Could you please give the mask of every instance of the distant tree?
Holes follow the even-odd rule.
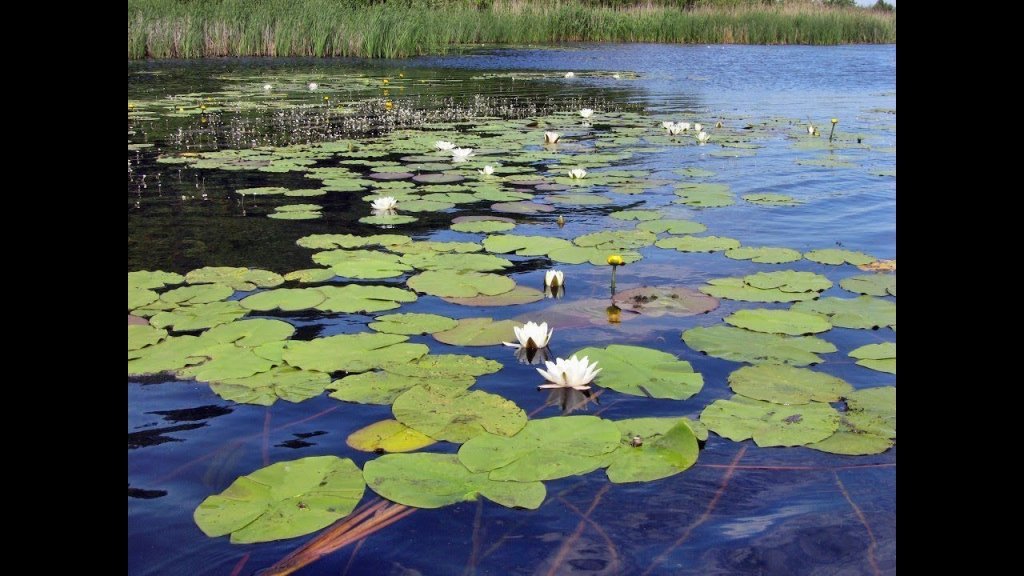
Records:
[[[891,4],[888,3],[884,0],[878,0],[872,7],[873,10],[884,11],[890,12],[895,10],[895,7]]]
[[[824,0],[823,4],[830,6],[837,7],[855,7],[855,0]]]

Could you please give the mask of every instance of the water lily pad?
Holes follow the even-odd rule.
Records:
[[[387,371],[397,374],[415,376],[423,378],[445,378],[449,379],[480,376],[497,372],[502,368],[501,363],[481,357],[455,354],[431,354],[411,362],[389,364],[384,367]]]
[[[385,226],[392,226],[410,223],[417,221],[416,217],[407,215],[396,214],[392,215],[386,215],[368,216],[360,218],[359,222],[366,224]]]
[[[265,270],[236,267],[206,267],[193,270],[186,274],[185,281],[190,284],[205,284],[210,283],[227,285],[237,291],[249,291],[259,288],[270,288],[282,284],[285,280],[278,274]]]
[[[220,494],[207,497],[194,512],[194,521],[205,534],[212,537],[231,534],[231,543],[250,543],[271,541],[305,535],[327,526],[348,515],[362,498],[365,488],[362,472],[351,460],[327,455],[276,463],[239,478]]]
[[[587,262],[596,266],[608,266],[607,259],[610,254],[614,253],[622,257],[624,262],[628,264],[639,261],[643,258],[638,252],[615,249],[607,249],[596,247],[567,246],[553,250],[547,255],[555,262],[571,264],[581,264]]]
[[[532,200],[535,195],[527,192],[520,192],[497,189],[478,189],[474,191],[473,196],[479,200],[491,202],[513,202],[523,200]]]
[[[515,283],[512,279],[495,274],[471,272],[435,271],[425,271],[408,279],[407,286],[419,292],[441,297],[473,297],[479,295],[496,295],[510,291],[515,287]]]
[[[482,434],[466,442],[459,450],[458,459],[473,472],[487,472],[491,480],[511,480],[521,482],[550,480],[588,473],[604,466],[610,453],[619,447],[621,434],[612,422],[592,416],[562,416],[537,420],[530,420],[522,430],[510,437],[493,434]]]
[[[702,237],[694,236],[672,236],[657,241],[655,245],[661,248],[672,249],[682,252],[714,252],[738,248],[741,243],[737,240],[732,238],[713,236]]]
[[[433,439],[404,425],[394,419],[386,419],[369,425],[350,434],[346,440],[346,444],[354,449],[366,452],[389,453],[411,452],[436,443]]]
[[[793,406],[787,406],[736,396],[728,400],[720,399],[705,408],[701,415],[701,421],[717,434],[738,442],[752,438],[757,445],[762,447],[777,446],[799,446],[821,441],[830,436],[838,429],[840,417],[839,413],[826,403],[812,403]]]
[[[427,353],[428,349],[425,345],[404,343],[408,336],[376,333],[359,333],[338,335],[306,341],[290,341],[283,353],[283,360],[290,365],[304,369],[330,373],[338,371],[353,372],[363,372],[379,368],[389,363],[408,362],[421,357]]]
[[[442,256],[436,253],[425,253],[421,254],[407,254],[400,259],[403,263],[420,270],[429,270],[467,272],[489,272],[500,271],[513,266],[509,260],[490,254],[455,254]]]
[[[820,292],[832,287],[832,282],[822,275],[809,272],[800,272],[789,270],[782,271],[763,272],[745,276],[744,281],[751,286],[762,290],[775,289],[791,293]]]
[[[893,302],[869,296],[861,296],[854,298],[841,298],[833,297],[794,304],[792,310],[802,312],[812,312],[828,316],[832,325],[838,327],[858,329],[877,329],[883,326],[896,325],[896,306]]]
[[[127,280],[129,288],[148,289],[156,289],[183,283],[185,280],[182,275],[175,273],[160,271],[136,271],[128,273]]]
[[[741,197],[746,201],[755,204],[765,206],[795,206],[801,203],[792,197],[787,195],[767,193],[760,193],[758,194],[748,194]]]
[[[715,172],[700,168],[690,167],[692,168],[674,170],[674,172],[683,176],[695,178],[700,178],[709,177],[715,175]]]
[[[514,327],[521,324],[512,320],[495,321],[490,318],[465,318],[460,320],[455,328],[433,334],[434,338],[443,343],[458,346],[486,346],[500,344],[504,341],[511,341],[514,337]]]
[[[877,387],[858,390],[846,395],[847,410],[841,413],[840,427],[835,434],[822,441],[808,446],[825,452],[848,455],[858,455],[877,454],[885,451],[893,445],[893,440],[896,436],[896,387]]]
[[[269,218],[285,220],[309,220],[321,218],[324,216],[320,211],[304,211],[290,210],[288,211],[277,211],[267,215]]]
[[[159,299],[159,294],[151,289],[137,287],[128,285],[128,312],[152,303]]]
[[[697,461],[699,449],[694,432],[686,419],[666,418],[646,418],[644,419],[623,420],[614,422],[622,434],[619,448],[611,455],[609,465],[606,472],[610,481],[614,483],[639,482],[651,481],[672,476],[689,468]],[[663,421],[668,425],[667,429],[652,430],[649,421]],[[641,445],[633,445],[635,436],[640,436]]]
[[[521,214],[547,213],[556,210],[553,206],[526,201],[518,202],[500,202],[491,205],[491,210],[497,212]]]
[[[701,183],[703,184],[687,184],[680,187],[674,192],[681,198],[675,202],[680,203],[696,208],[711,208],[728,206],[734,204],[733,196],[727,185],[721,184]]]
[[[861,252],[857,252],[843,249],[820,249],[805,253],[804,257],[808,260],[822,264],[839,265],[846,263],[856,265],[864,265],[875,261],[877,259]]]
[[[613,298],[614,303],[621,308],[627,310],[650,317],[658,317],[666,315],[677,316],[689,316],[706,313],[717,308],[719,304],[718,300],[690,288],[678,286],[664,286],[660,287],[641,287],[617,292]]]
[[[412,313],[378,316],[374,322],[369,324],[370,328],[378,332],[410,335],[429,334],[454,328],[458,322],[453,319],[443,316],[432,314]]]
[[[657,239],[656,234],[643,230],[615,230],[613,231],[604,231],[582,235],[574,239],[573,243],[581,247],[592,247],[611,251],[641,248],[654,244]]]
[[[725,256],[732,259],[739,260],[750,260],[756,263],[764,263],[771,264],[786,263],[799,260],[803,257],[800,252],[789,248],[771,247],[738,247],[726,251]]]
[[[213,328],[203,334],[202,338],[207,341],[226,344],[230,343],[236,346],[253,348],[269,343],[288,339],[294,334],[295,330],[293,326],[285,321],[273,319],[248,319],[221,325]]]
[[[497,253],[505,253],[514,252],[520,256],[534,256],[545,255],[559,249],[573,246],[570,242],[565,239],[542,236],[498,235],[491,235],[484,239],[483,246],[487,251]]]
[[[221,379],[210,384],[211,390],[224,399],[240,403],[270,406],[280,399],[295,403],[318,396],[324,392],[331,379],[327,373],[308,370],[302,370],[288,366],[278,366],[245,378],[231,378]]]
[[[470,233],[491,233],[508,231],[514,229],[516,224],[502,221],[490,220],[484,220],[480,221],[462,222],[452,224],[450,228],[454,231]]]
[[[800,366],[821,363],[821,358],[816,354],[836,352],[834,344],[813,336],[788,337],[779,335],[753,332],[739,328],[724,326],[712,327],[698,327],[683,332],[682,337],[685,343],[692,348],[712,356],[739,362],[762,363],[782,363]]]
[[[326,268],[313,268],[311,269],[306,269],[290,272],[284,275],[285,281],[296,281],[302,283],[319,283],[326,282],[334,278],[336,275],[333,270]]]
[[[885,372],[892,374],[896,374],[896,343],[892,342],[884,342],[886,343],[873,344],[862,346],[850,352],[848,356],[858,359],[857,364],[875,370]]]
[[[359,279],[379,279],[400,276],[413,270],[412,266],[402,262],[399,256],[381,252],[366,250],[351,250],[340,249],[320,252],[313,255],[313,261],[324,266],[329,266],[337,276]]]
[[[621,211],[613,212],[608,215],[611,217],[619,220],[634,221],[655,221],[659,219],[662,214],[656,210],[623,210]],[[638,226],[638,229],[645,230],[643,229]]]
[[[181,306],[208,303],[223,300],[231,296],[235,292],[232,288],[226,285],[220,284],[201,284],[203,285],[187,286],[173,289],[160,295],[160,300],[164,302]]]
[[[832,326],[826,317],[815,313],[802,312],[795,310],[759,309],[744,309],[736,312],[725,318],[726,322],[735,326],[758,332],[792,335],[796,336],[823,332],[829,330]]]
[[[238,301],[229,301],[225,302],[216,302],[180,307],[170,311],[161,312],[153,316],[150,320],[151,325],[158,328],[170,328],[176,331],[189,331],[200,330],[231,322],[244,316],[248,311],[241,306]]]
[[[656,219],[638,223],[635,229],[656,233],[666,232],[670,234],[696,234],[706,231],[706,226],[700,223],[688,220],[678,219]]]
[[[429,199],[402,200],[400,207],[402,211],[413,212],[437,212],[454,208],[455,204]]]
[[[147,325],[129,325],[127,329],[127,351],[137,350],[158,343],[167,337],[167,331]]]
[[[368,462],[365,466],[364,475],[370,488],[385,498],[409,506],[420,508],[438,508],[459,502],[474,501],[481,495],[501,505],[512,508],[536,509],[542,504],[546,496],[546,490],[542,482],[502,482],[489,479],[487,473],[471,473],[459,460],[458,456],[449,454],[415,453],[386,455]]]
[[[853,387],[842,379],[808,369],[776,364],[761,364],[740,368],[729,375],[729,384],[733,391],[746,397],[784,405],[805,404],[812,402],[835,402],[853,391]]]
[[[393,234],[385,234],[365,236],[360,236],[348,234],[313,234],[299,239],[295,243],[302,247],[319,250],[328,250],[338,248],[357,248],[376,245],[383,246],[409,244],[413,240],[408,236]]]
[[[204,361],[205,357],[199,357],[194,354],[209,344],[194,336],[168,337],[161,342],[136,350],[129,350],[128,355],[128,376],[135,376],[175,370]]]
[[[517,305],[539,301],[543,299],[544,295],[541,291],[531,288],[523,286],[516,286],[513,290],[497,295],[492,296],[482,295],[474,297],[461,298],[457,297],[443,297],[442,299],[450,303],[467,306],[485,307]]]
[[[896,296],[896,276],[888,274],[870,274],[847,277],[840,281],[840,286],[844,289],[848,291],[860,294],[875,296],[885,296],[889,295]]]
[[[312,309],[326,300],[326,295],[317,289],[309,288],[280,288],[261,292],[248,296],[240,301],[241,306],[249,310],[264,311],[280,310],[285,311],[294,311]]]
[[[428,374],[399,374],[385,370],[350,375],[334,382],[328,387],[334,391],[330,396],[339,400],[363,404],[390,405],[403,393],[417,386],[434,387],[462,390],[470,388],[475,382],[475,377],[463,374],[448,376],[440,376]]]
[[[415,302],[418,298],[414,292],[393,286],[361,285],[352,284],[343,286],[322,286],[317,289],[327,297],[321,304],[316,306],[316,310],[338,313],[369,313],[394,309],[400,307],[401,303],[408,303]]]
[[[554,204],[565,205],[576,205],[580,206],[601,205],[611,204],[614,201],[610,198],[597,194],[555,194],[547,197],[547,200]]]
[[[598,385],[631,395],[684,400],[698,393],[703,388],[703,378],[701,374],[694,372],[689,362],[680,360],[671,354],[644,347],[620,345],[611,345],[604,349],[591,347],[585,348],[574,353],[579,358],[588,357],[590,362],[597,362],[602,371],[595,380]]]
[[[244,378],[272,369],[274,363],[250,349],[229,344],[208,344],[193,355],[208,358],[201,364],[184,368],[178,371],[178,376],[182,378],[189,378],[204,382],[208,382],[234,378]],[[201,338],[206,341],[205,335]]]
[[[501,437],[514,435],[526,425],[527,419],[525,412],[513,402],[497,395],[481,391],[468,392],[459,389],[417,386],[405,392],[395,399],[392,409],[396,420],[437,440],[461,443],[481,434],[488,433]]]
[[[429,173],[427,174],[420,174],[413,177],[412,180],[416,182],[427,184],[450,184],[463,182],[466,178],[458,174],[450,173]]]

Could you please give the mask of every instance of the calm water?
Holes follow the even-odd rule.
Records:
[[[896,194],[895,173],[896,119],[895,46],[791,47],[604,45],[556,49],[480,50],[469,54],[398,61],[262,60],[129,63],[128,99],[141,100],[225,90],[237,75],[277,77],[302,73],[407,76],[408,91],[393,90],[390,99],[411,109],[538,115],[553,110],[645,110],[656,127],[663,119],[735,123],[783,119],[827,124],[829,117],[841,118],[839,129],[863,135],[872,149],[841,152],[856,167],[839,169],[797,165],[796,160],[822,155],[793,148],[782,131],[747,158],[712,157],[720,147],[685,147],[636,155],[615,167],[644,169],[661,178],[678,168],[699,167],[716,172],[708,181],[730,184],[737,204],[694,212],[675,204],[671,185],[641,196],[612,195],[617,205],[660,209],[707,224],[709,234],[733,237],[750,246],[784,246],[802,251],[840,246],[882,258],[896,258]],[[648,483],[614,485],[601,472],[547,483],[548,499],[537,511],[510,510],[486,501],[418,511],[354,547],[347,547],[305,568],[301,574],[865,574],[896,573],[896,448],[877,456],[844,457],[802,448],[759,448],[751,442],[734,443],[712,433],[693,468],[670,478]],[[130,574],[252,574],[273,564],[313,536],[256,545],[231,545],[226,538],[206,538],[191,520],[195,506],[239,477],[270,463],[315,455],[350,457],[359,465],[376,456],[349,449],[344,440],[351,432],[391,415],[390,407],[346,404],[324,396],[296,404],[280,401],[268,408],[230,403],[213,394],[205,383],[149,376],[128,381],[128,570]],[[243,207],[233,190],[260,185],[311,186],[301,176],[218,170],[196,170],[155,163],[158,154],[250,143],[301,141],[318,138],[336,128],[308,126],[297,137],[294,122],[271,113],[239,111],[206,126],[196,117],[129,120],[129,142],[155,145],[127,153],[133,165],[128,184],[128,268],[184,272],[205,265],[250,266],[282,272],[312,267],[311,252],[293,244],[298,237],[325,232],[372,234],[379,230],[354,222],[367,211],[361,194],[265,200]],[[659,348],[690,362],[705,378],[704,390],[687,401],[655,400],[607,392],[597,410],[606,418],[683,415],[696,418],[711,401],[732,396],[725,379],[739,364],[702,355],[680,341],[681,330],[718,324],[733,310],[761,305],[726,300],[709,315],[658,320],[642,327],[614,326],[555,331],[556,353],[564,355],[584,346],[623,343]],[[640,250],[645,260],[619,270],[619,287],[678,283],[696,288],[709,279],[777,269],[807,270],[825,274],[837,284],[825,296],[851,296],[837,287],[840,278],[861,273],[852,266],[824,266],[806,260],[773,266],[727,259],[721,254],[687,254],[650,247]],[[466,353],[502,361],[502,371],[478,379],[476,388],[500,394],[540,417],[558,414],[535,389],[534,368],[517,364],[504,347],[454,348],[417,335],[435,353]],[[835,328],[823,336],[840,349],[816,369],[844,378],[857,388],[895,384],[895,377],[854,365],[846,353],[863,344],[895,340],[895,332]],[[614,226],[631,229],[634,223],[606,219],[607,208],[569,207],[565,229],[552,228],[553,215],[517,217],[516,234],[552,234],[568,238]],[[551,306],[551,300],[503,308],[465,308],[424,295],[398,312],[431,312],[456,317],[513,318]],[[365,330],[369,316],[307,314],[283,316],[300,328],[297,339]],[[486,202],[441,213],[421,213],[417,224],[394,231],[424,238],[473,240],[447,230],[452,215],[488,213]],[[571,287],[564,301],[607,296],[609,270],[586,265],[563,266]],[[265,219],[268,205],[308,201],[323,205],[325,218],[308,222]],[[540,288],[547,260],[511,257],[517,283]],[[805,202],[798,207],[766,209],[738,199],[751,191],[787,194]],[[349,103],[381,97],[358,86],[330,93]],[[587,77],[592,71],[636,73],[636,78]],[[571,81],[545,72],[570,70],[580,75]],[[208,199],[181,202],[179,196],[204,194]],[[457,446],[441,444],[429,449],[454,452]]]

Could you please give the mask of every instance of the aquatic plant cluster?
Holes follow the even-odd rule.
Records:
[[[238,187],[229,192],[241,213],[283,220],[319,220],[328,210],[308,198],[349,197],[365,233],[315,233],[296,238],[296,245],[310,252],[310,267],[293,271],[209,265],[186,272],[139,270],[128,272],[128,377],[167,373],[206,384],[226,401],[262,405],[303,401],[327,393],[341,402],[391,406],[392,417],[350,434],[349,443],[356,450],[383,453],[360,468],[349,458],[320,456],[275,463],[249,473],[203,501],[193,516],[202,532],[244,543],[295,537],[323,528],[351,514],[368,488],[384,498],[410,507],[433,508],[482,497],[503,506],[536,509],[548,498],[544,482],[601,470],[612,483],[655,481],[693,467],[709,431],[736,442],[751,440],[759,447],[804,446],[833,454],[881,454],[895,444],[895,386],[859,387],[811,367],[839,350],[822,336],[835,328],[884,331],[886,340],[848,352],[863,369],[896,374],[895,262],[832,245],[804,252],[784,247],[744,245],[736,238],[704,234],[707,226],[688,216],[736,204],[734,192],[702,167],[688,166],[655,175],[642,168],[619,168],[637,153],[692,146],[709,156],[746,160],[763,148],[782,145],[805,151],[808,169],[857,169],[852,153],[871,153],[869,137],[837,131],[826,138],[799,119],[661,118],[635,111],[587,108],[526,118],[486,116],[462,125],[441,122],[382,130],[378,137],[239,148],[152,151],[140,143],[129,144],[129,178],[139,210],[162,175],[138,174],[131,154],[156,153],[156,164],[172,171],[287,174],[308,183],[303,187]],[[549,352],[564,327],[574,322],[602,326],[676,320],[713,311],[722,303],[788,303],[788,308],[739,307],[720,324],[681,329],[679,346],[743,364],[727,377],[733,395],[698,408],[684,403],[703,389],[705,377],[672,353],[636,345],[587,346],[560,357]],[[510,348],[507,361],[539,366],[536,380],[521,383],[550,393],[550,404],[579,408],[616,394],[680,402],[679,414],[701,408],[699,418],[665,416],[613,420],[590,414],[530,419],[522,407],[492,391],[476,388],[477,379],[502,371],[504,363],[460,352],[504,344]],[[698,288],[671,285],[615,287],[632,266],[654,251],[712,254],[755,264],[817,263],[825,269],[861,267],[838,282],[847,297],[821,297],[835,283],[824,273],[773,268],[744,276],[712,278]],[[246,77],[226,96],[193,95],[187,108],[161,99],[129,101],[129,134],[170,117],[191,117],[207,127],[230,107],[264,106],[273,115],[285,105],[260,99],[292,87],[328,100],[348,78],[282,82]],[[373,318],[362,330],[313,338],[298,337],[291,317],[298,314]],[[574,276],[589,274],[607,271],[611,297],[557,303],[573,290]],[[767,211],[800,207],[799,197],[759,192],[741,199]],[[525,317],[498,319],[464,310],[498,311],[547,299],[556,305]],[[422,297],[452,305],[452,316],[400,311]],[[543,269],[543,289],[522,285],[512,276],[528,261]],[[572,219],[586,211],[607,224],[598,232],[576,233]],[[669,205],[646,204],[647,191],[670,186],[675,198]],[[418,221],[447,221],[444,239],[423,236]],[[402,77],[374,79],[375,89],[401,87]],[[456,452],[424,450],[439,443],[458,445]],[[515,232],[527,225],[542,225],[544,234]],[[437,353],[451,345],[461,353]]]

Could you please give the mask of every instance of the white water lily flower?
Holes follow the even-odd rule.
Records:
[[[483,169],[478,171],[481,175],[489,176],[494,174],[494,167],[490,165],[485,165]]]
[[[435,142],[435,148],[441,151],[449,151],[455,148],[455,144],[447,141],[442,141],[440,140]]]
[[[504,345],[519,348],[536,349],[540,349],[547,346],[553,333],[553,328],[549,332],[547,322],[539,324],[531,321],[526,323],[522,328],[514,326],[514,331],[519,343],[502,342]]]
[[[270,84],[268,83],[263,85],[263,90],[268,92],[272,90],[273,86]]]
[[[696,138],[701,144],[705,143],[710,139],[709,135],[705,132],[701,131],[696,135]]]
[[[453,157],[453,162],[464,162],[470,157],[474,155],[474,149],[470,148],[454,148],[450,150]]]
[[[702,124],[698,123],[693,123],[692,127],[695,132],[701,132],[702,130]]]
[[[666,128],[667,133],[671,135],[677,135],[684,131],[682,125],[678,123],[670,123]]]
[[[617,73],[616,73],[612,75],[613,79],[615,79],[617,80],[621,78],[621,75]]]
[[[687,122],[681,122],[676,124],[681,130],[682,131],[687,131],[691,128],[691,124]]]
[[[395,210],[397,206],[397,202],[394,197],[384,196],[373,200],[371,206],[373,210],[382,211],[391,211]]]
[[[668,130],[675,125],[675,123],[671,121],[663,121],[661,124],[664,129]]]
[[[564,275],[562,271],[558,270],[551,270],[546,272],[545,277],[545,286],[554,287],[562,286],[564,282]]]
[[[575,77],[575,75],[572,71],[568,72],[563,76],[566,78],[571,78]]]
[[[311,91],[316,91],[319,87],[319,85],[315,82],[310,82],[308,85],[308,89]]]
[[[581,179],[585,177],[587,173],[585,169],[579,168],[568,171],[569,178],[577,179]]]
[[[816,129],[812,124],[808,124],[807,129],[808,134],[810,135],[814,135],[816,131]]]
[[[560,134],[553,132],[545,132],[545,144],[556,144],[560,137]]]
[[[556,358],[556,362],[546,362],[547,371],[537,368],[538,372],[549,382],[538,388],[571,388],[577,390],[590,390],[590,384],[602,369],[597,368],[597,362],[589,363],[587,357],[579,359],[574,355],[569,359]]]
[[[592,116],[595,110],[587,108],[584,108],[579,111],[579,115],[583,118],[588,118]]]

